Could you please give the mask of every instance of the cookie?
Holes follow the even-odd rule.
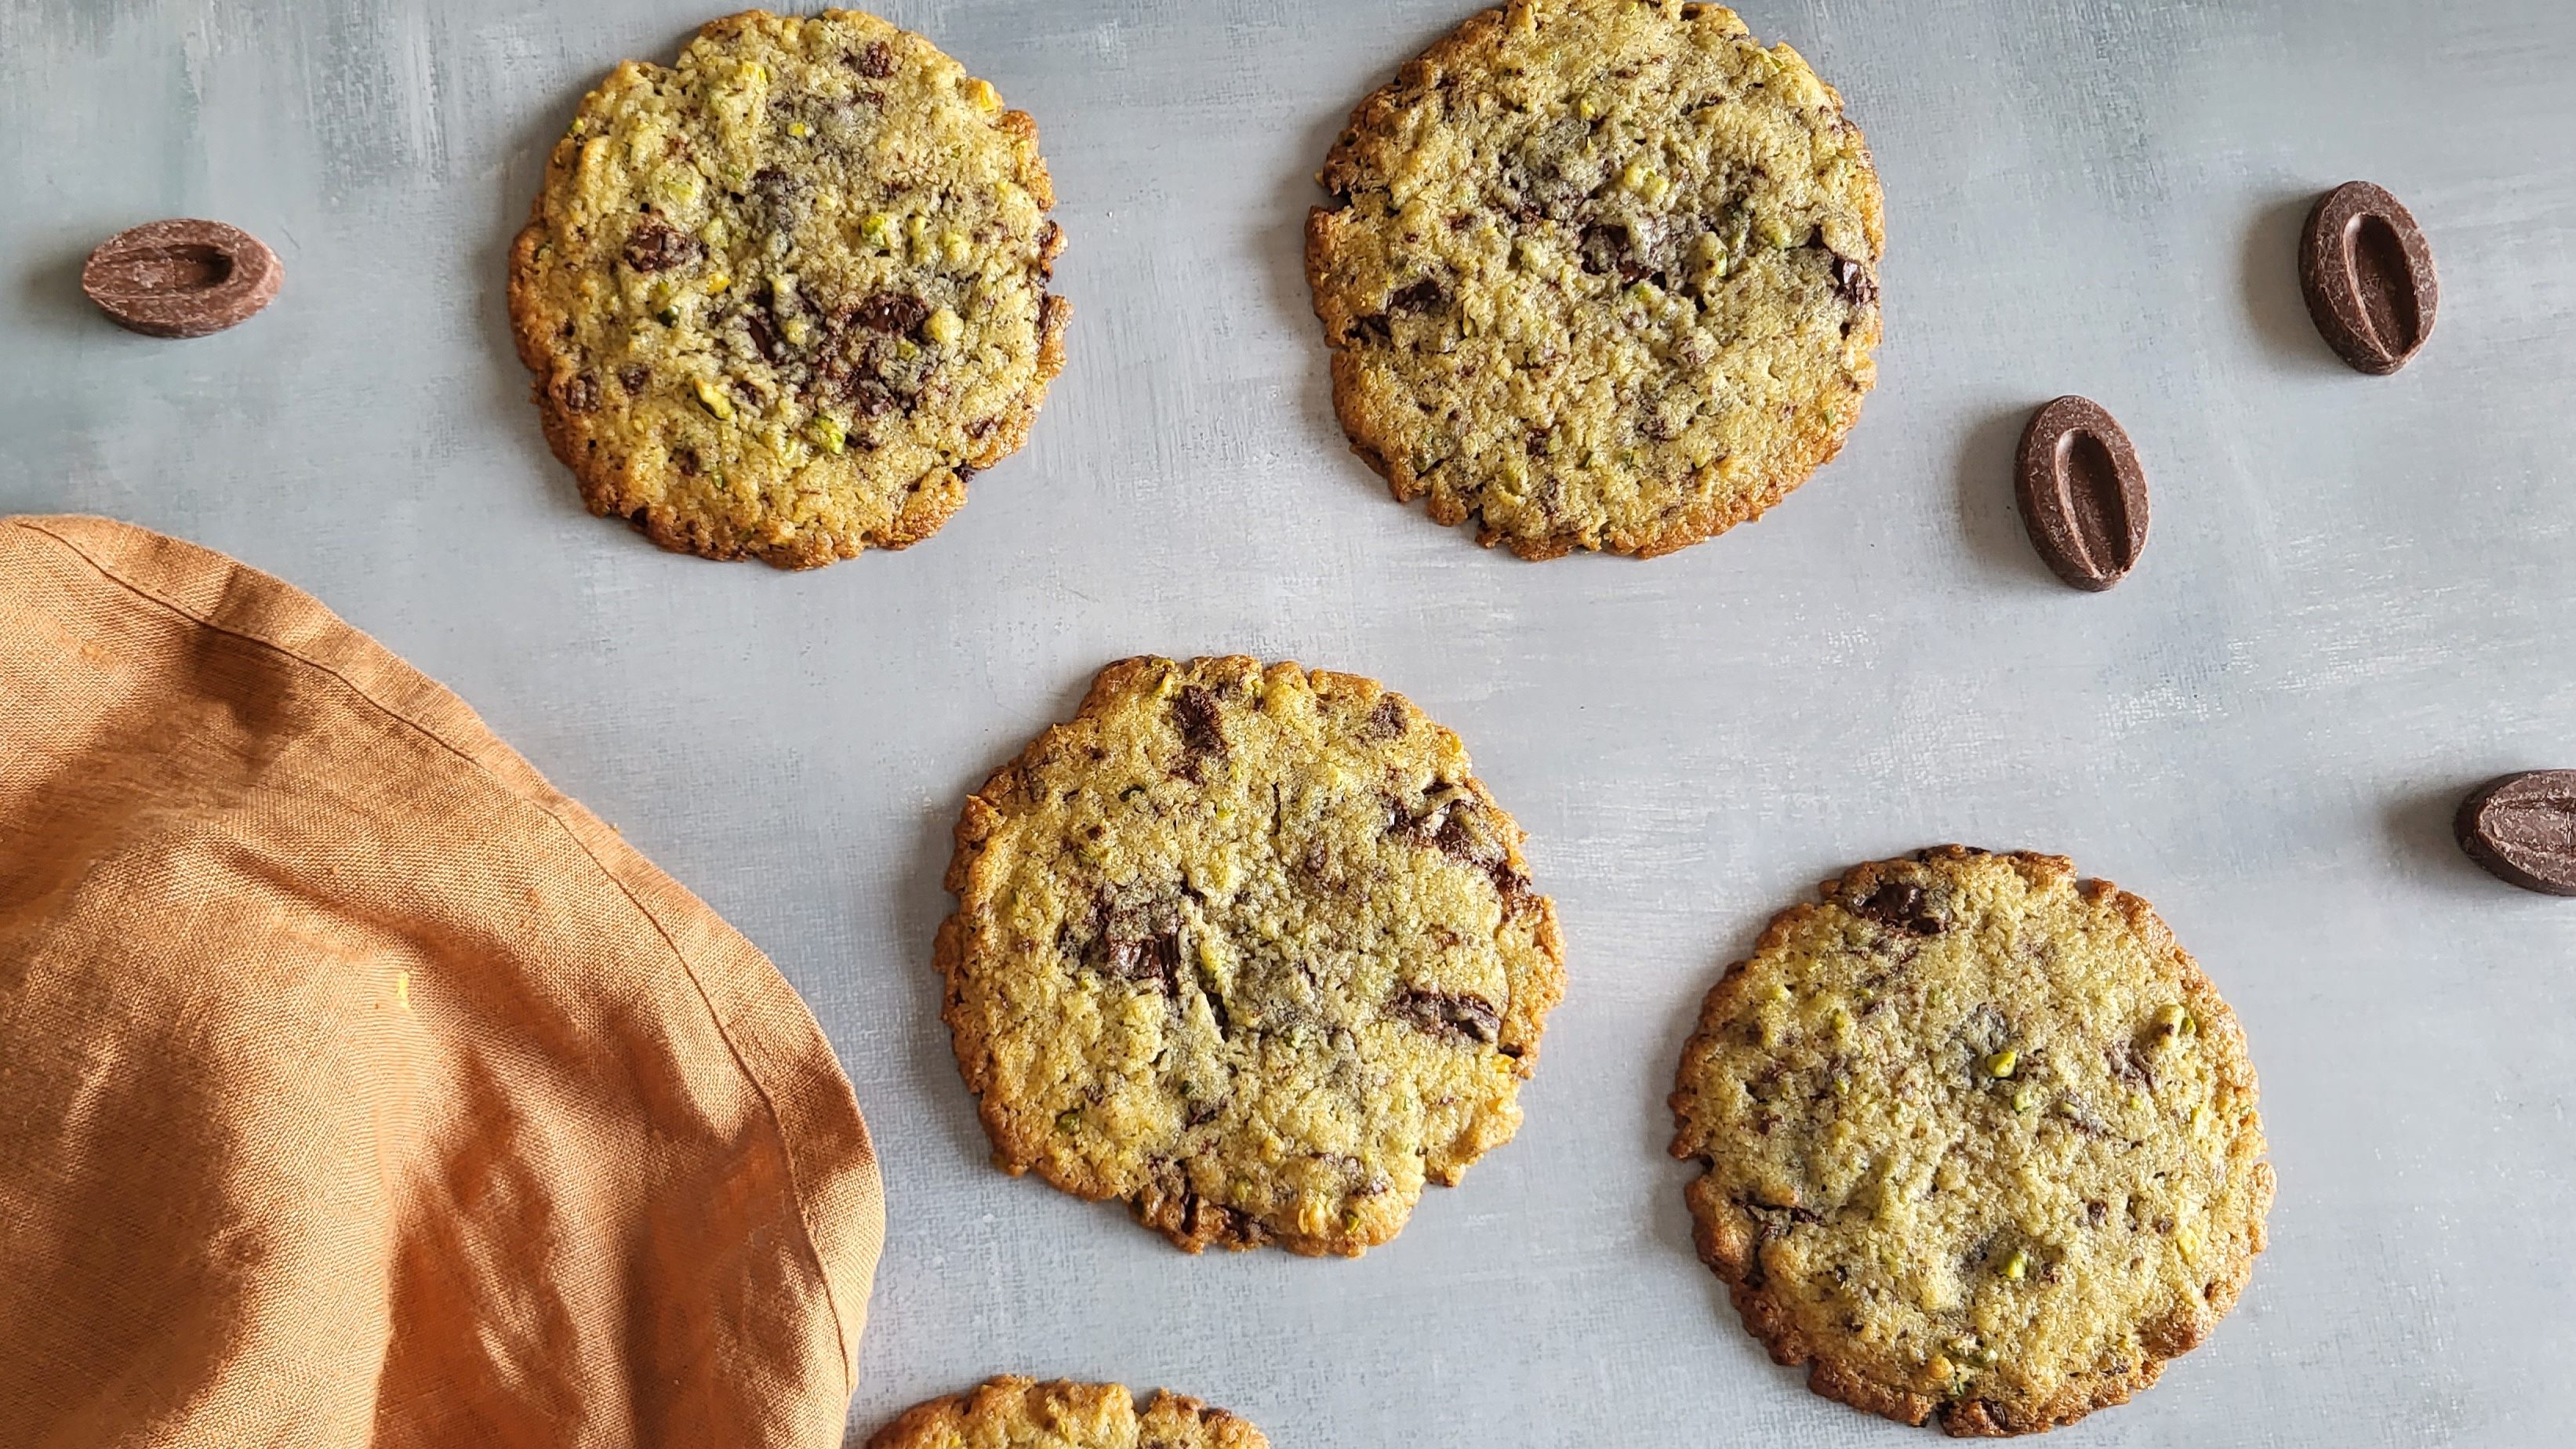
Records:
[[[513,247],[508,298],[516,337],[554,453],[575,472],[592,513],[626,518],[664,548],[803,568],[929,537],[964,500],[968,478],[1018,449],[1062,357],[1068,307],[1047,288],[1061,239],[1033,122],[924,38],[857,11],[791,18],[754,11],[707,23],[671,68],[628,61],[588,96],[552,155],[533,216]]]
[[[946,882],[960,902],[936,941],[955,1053],[1002,1166],[1090,1199],[1126,1199],[1140,1220],[1192,1253],[1211,1243],[1354,1256],[1398,1233],[1428,1180],[1446,1185],[1518,1127],[1517,1088],[1532,1071],[1546,1015],[1562,994],[1562,945],[1552,902],[1534,890],[1520,849],[1523,833],[1474,776],[1458,738],[1371,680],[1242,658],[1130,659],[1103,670],[1073,720],[1050,728],[966,801]]]
[[[1357,108],[1317,178],[1332,200],[1309,217],[1306,266],[1331,352],[1335,407],[1355,449],[1404,502],[1422,496],[1440,523],[1476,522],[1481,541],[1536,560],[1588,548],[1651,556],[1697,542],[1758,516],[1837,452],[1874,380],[1882,205],[1870,154],[1837,97],[1786,44],[1764,49],[1726,8],[1648,0],[1519,0],[1473,17]]]
[[[1140,1415],[1127,1389],[1116,1385],[1085,1385],[1059,1381],[1041,1384],[1025,1377],[1001,1375],[965,1395],[951,1396],[917,1405],[868,1439],[868,1449],[1269,1449],[1266,1437],[1244,1420],[1190,1398],[1157,1391]]]
[[[2145,902],[2102,881],[2078,880],[2065,858],[1944,847],[1854,869],[1771,921],[1751,960],[1733,966],[1707,997],[1671,1099],[1678,1126],[1671,1152],[1706,1168],[1687,1191],[1701,1257],[1727,1282],[1745,1324],[1782,1364],[1808,1363],[1814,1392],[1910,1424],[1936,1417],[1951,1435],[2017,1435],[2071,1422],[2154,1382],[2165,1361],[2200,1343],[2237,1299],[2263,1241],[2273,1187],[2242,1030],[2214,988]]]

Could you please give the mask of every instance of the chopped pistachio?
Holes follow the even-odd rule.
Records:
[[[894,238],[895,222],[892,217],[883,213],[872,213],[862,219],[859,230],[861,239],[867,245],[880,248],[887,247]]]
[[[834,455],[842,454],[846,445],[846,428],[839,420],[828,414],[817,413],[808,424],[806,432],[815,445]]]
[[[703,177],[692,165],[671,165],[657,168],[652,173],[651,187],[654,193],[666,203],[676,206],[686,206],[695,202],[703,188]]]
[[[925,334],[936,344],[946,346],[955,344],[963,335],[964,325],[956,312],[943,305],[933,312],[924,323]]]
[[[735,415],[734,403],[720,388],[701,378],[693,383],[695,393],[702,406],[712,415],[721,421],[730,421]]]
[[[2012,1097],[2012,1104],[2015,1112],[2026,1114],[2035,1111],[2041,1103],[2041,1093],[2034,1087],[2026,1085],[2016,1089]]]
[[[718,272],[709,276],[704,283],[705,290],[710,294],[720,294],[729,288],[733,279],[726,273]]]
[[[1630,300],[1643,307],[1650,309],[1657,307],[1664,299],[1664,293],[1653,282],[1640,279],[1629,288],[1628,295]]]
[[[1786,248],[1792,244],[1792,236],[1789,227],[1777,218],[1765,216],[1759,223],[1758,230],[1760,237],[1766,245],[1776,248]]]
[[[969,238],[962,232],[951,230],[942,233],[939,238],[940,251],[945,262],[952,267],[962,267],[971,257],[971,244]]]
[[[654,313],[656,321],[665,326],[675,326],[679,323],[681,314],[676,306],[666,303]]]
[[[2007,1256],[2000,1269],[2001,1275],[2008,1280],[2018,1281],[2025,1278],[2029,1265],[2029,1257],[2024,1249],[2016,1248]]]
[[[1056,1117],[1056,1127],[1061,1132],[1070,1132],[1075,1129],[1081,1119],[1081,1112],[1078,1108],[1065,1110]]]
[[[786,128],[788,136],[799,138],[803,138],[811,135],[811,129],[807,124],[801,121],[792,121]]]
[[[967,80],[962,90],[969,102],[979,109],[989,112],[1000,109],[1001,99],[997,90],[988,82],[979,78]]]
[[[1983,1067],[1989,1076],[1996,1078],[2008,1078],[2013,1075],[2018,1063],[2018,1051],[2012,1048],[2006,1048],[1984,1058]]]
[[[2196,1034],[2198,1024],[2186,1008],[2177,1003],[2167,1005],[2159,1010],[2154,1019],[2156,1030],[2160,1036],[2168,1038],[2187,1038]]]
[[[813,331],[812,325],[804,316],[790,317],[782,324],[781,333],[791,345],[802,347],[811,340]]]

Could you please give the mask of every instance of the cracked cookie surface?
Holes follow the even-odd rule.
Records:
[[[1405,502],[1422,496],[1440,523],[1477,522],[1481,541],[1540,559],[1583,548],[1653,556],[1699,541],[1761,514],[1837,451],[1874,379],[1882,205],[1870,155],[1835,94],[1789,46],[1760,47],[1728,9],[1655,0],[1519,0],[1471,19],[1357,108],[1317,179],[1334,199],[1309,217],[1306,266],[1331,351],[1335,406],[1355,449]]]
[[[1061,359],[1068,308],[1046,288],[1061,236],[1033,122],[922,37],[858,12],[830,11],[805,19],[750,12],[708,23],[671,68],[625,61],[589,96],[553,153],[532,218],[513,246],[509,293],[514,329],[552,450],[574,471],[591,512],[627,518],[665,548],[802,568],[926,538],[963,502],[968,478],[1019,448]]]
[[[1746,1325],[1782,1364],[1808,1363],[1816,1393],[1913,1424],[1935,1416],[1952,1435],[2016,1435],[2070,1422],[2154,1382],[2166,1360],[2200,1343],[2236,1300],[2261,1249],[2273,1189],[2242,1030],[2214,988],[2145,902],[2102,881],[2079,881],[2065,858],[1949,847],[1858,867],[1772,920],[1756,951],[1711,990],[1678,1072],[1674,1155],[1706,1166],[1687,1192],[1701,1255],[1727,1283]]]
[[[1354,1255],[1396,1236],[1428,1181],[1446,1185],[1518,1127],[1517,1089],[1533,1068],[1546,1015],[1563,992],[1562,947],[1552,902],[1531,886],[1517,825],[1488,796],[1457,737],[1372,680],[1241,658],[1130,659],[1104,669],[1073,720],[1050,728],[966,802],[946,883],[960,900],[936,944],[955,1052],[1002,1166],[1087,1198],[1127,1200],[1140,1220],[1191,1252],[1211,1243]]]
[[[1058,1382],[1040,1383],[1024,1377],[1001,1375],[968,1393],[926,1402],[911,1409],[869,1439],[867,1449],[1268,1449],[1268,1439],[1245,1420],[1197,1401],[1158,1390],[1140,1411],[1125,1387]]]

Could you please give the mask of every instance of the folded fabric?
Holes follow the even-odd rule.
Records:
[[[104,519],[0,519],[0,1445],[838,1446],[884,1217],[876,1163],[847,1080],[805,1004],[757,949],[504,746],[460,701],[294,588],[209,551]]]

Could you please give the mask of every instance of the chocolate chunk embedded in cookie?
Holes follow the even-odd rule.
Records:
[[[1231,658],[1127,660],[1102,671],[1074,719],[1048,730],[966,802],[946,883],[960,901],[936,943],[955,1051],[1002,1166],[1085,1197],[1126,1199],[1142,1221],[1193,1252],[1210,1243],[1353,1255],[1396,1236],[1427,1180],[1447,1184],[1518,1127],[1517,1087],[1532,1069],[1546,1015],[1562,993],[1562,948],[1552,903],[1531,886],[1516,825],[1489,797],[1456,737],[1371,680]]]
[[[1516,0],[1471,19],[1357,108],[1318,178],[1334,199],[1310,216],[1306,265],[1332,354],[1335,406],[1355,448],[1404,500],[1424,496],[1441,523],[1476,520],[1481,540],[1538,559],[1586,548],[1654,556],[1699,541],[1762,513],[1838,450],[1874,380],[1882,199],[1868,151],[1837,97],[1786,44],[1764,49],[1728,9],[1663,0]]]
[[[1018,449],[1062,357],[1067,308],[1046,287],[1061,242],[1033,122],[923,38],[863,13],[831,11],[806,19],[751,12],[708,23],[671,68],[627,61],[588,97],[552,156],[533,217],[513,248],[509,295],[516,336],[554,452],[575,472],[592,512],[628,518],[663,547],[802,568],[926,538],[963,502],[967,478]]]
[[[1140,1413],[1127,1390],[1121,1386],[1037,1382],[1024,1377],[1002,1375],[967,1393],[919,1404],[868,1439],[868,1449],[1106,1449],[1268,1449],[1268,1440],[1248,1422],[1192,1399],[1158,1391]]]
[[[2242,1031],[2227,1005],[2145,902],[2100,881],[2078,881],[2065,858],[1949,847],[1858,867],[1772,920],[1752,959],[1734,966],[1708,996],[1670,1101],[1679,1124],[1672,1152],[1707,1169],[1687,1190],[1701,1254],[1727,1284],[1746,1325],[1782,1364],[1808,1363],[1815,1392],[1911,1424],[1935,1417],[1953,1435],[2017,1435],[2071,1422],[2154,1382],[2165,1361],[2197,1345],[2234,1303],[2261,1248],[2273,1188]]]

